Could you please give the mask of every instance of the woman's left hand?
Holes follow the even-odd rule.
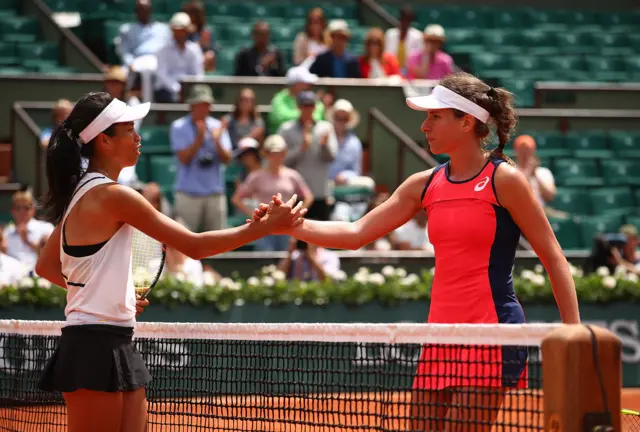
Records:
[[[136,316],[143,312],[145,307],[149,305],[149,303],[148,299],[142,299],[140,295],[136,295]]]

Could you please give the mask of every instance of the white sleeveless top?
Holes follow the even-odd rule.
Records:
[[[95,324],[106,324],[131,327],[135,327],[136,299],[131,268],[131,256],[133,228],[125,224],[94,254],[82,257],[74,257],[65,253],[63,246],[65,237],[61,234],[60,254],[62,267],[62,273],[67,285],[66,325]],[[92,172],[83,176],[61,221],[63,233],[67,216],[76,203],[91,189],[100,185],[115,182],[101,174]]]

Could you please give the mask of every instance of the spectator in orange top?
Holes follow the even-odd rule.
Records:
[[[364,42],[365,46],[364,54],[359,58],[361,78],[375,78],[395,76],[401,76],[401,70],[396,56],[390,52],[385,52],[384,35],[383,31],[379,28],[372,28],[367,34]]]

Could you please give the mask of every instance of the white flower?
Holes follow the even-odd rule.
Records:
[[[409,274],[409,275],[402,279],[401,280],[401,285],[410,286],[408,285],[413,285],[419,282],[419,277],[415,274]]]
[[[235,300],[234,303],[235,306],[239,306],[239,307],[244,305],[245,304],[245,300],[241,298],[239,298]]]
[[[294,303],[295,305],[300,306],[303,302],[301,298],[295,298]]]
[[[180,271],[176,272],[175,275],[176,280],[177,280],[181,282],[185,282],[187,281],[187,277],[184,272]]]
[[[20,279],[18,283],[18,286],[24,289],[29,288],[31,288],[35,286],[34,280],[33,279],[28,277],[23,277],[25,278]]]
[[[608,289],[614,289],[617,283],[616,279],[613,277],[608,275],[603,277],[602,282],[603,286]]]
[[[368,274],[359,272],[354,275],[354,280],[355,280],[360,283],[363,284],[367,283],[368,278]]]
[[[535,277],[535,273],[533,271],[526,269],[524,269],[521,273],[521,278],[531,280],[533,280],[533,277]]]
[[[345,281],[347,278],[347,276],[345,272],[341,270],[338,270],[334,272],[332,276],[335,281]]]
[[[374,273],[370,275],[369,274],[368,281],[371,283],[377,285],[382,285],[385,281],[385,279],[383,275],[379,273]]]
[[[542,274],[544,271],[544,267],[540,264],[536,264],[534,268],[534,271],[539,274]]]
[[[387,277],[393,276],[395,274],[395,270],[392,266],[386,265],[388,266],[384,266],[381,271],[384,276]]]
[[[46,279],[42,278],[39,278],[38,281],[38,285],[40,288],[47,289],[51,288],[51,282]]]
[[[260,284],[260,280],[257,277],[253,276],[247,280],[248,285],[254,287],[259,285]]]
[[[628,272],[625,279],[633,283],[637,283],[639,279],[637,274],[636,273]]]
[[[232,279],[228,278],[224,277],[226,278],[222,278],[219,282],[219,285],[224,288],[231,291],[237,291],[241,289],[241,284],[239,283],[234,282]]]
[[[279,270],[275,270],[272,274],[272,277],[277,281],[282,281],[286,279],[286,275],[283,271]]]
[[[265,285],[270,287],[274,285],[275,283],[275,281],[273,277],[269,276],[264,276],[262,279],[262,283]]]
[[[403,278],[408,275],[407,274],[406,270],[403,268],[397,268],[395,272],[395,275],[399,278]]]
[[[178,299],[180,295],[179,296],[179,292],[174,290],[174,291],[171,292],[171,297],[174,299]]]
[[[543,275],[539,274],[533,274],[532,278],[531,276],[531,281],[534,285],[539,286],[543,286],[545,283],[545,278]]]
[[[358,269],[358,273],[369,274],[370,271],[369,270],[367,267],[361,267]]]
[[[436,271],[435,267],[431,268],[430,271],[431,275],[435,275],[435,271]]]
[[[624,276],[627,272],[624,266],[619,265],[615,268],[614,272],[614,276],[619,278]]]
[[[277,268],[273,263],[272,265],[264,266],[262,269],[262,273],[265,274],[270,274],[277,270]]]
[[[596,271],[598,275],[602,277],[609,276],[610,274],[610,272],[608,268],[603,266],[598,268],[597,269]]]
[[[570,263],[569,262],[569,267],[571,275],[574,277],[580,277],[580,272],[581,274],[582,270],[578,268]]]
[[[211,286],[215,285],[215,278],[212,272],[208,271],[205,271],[203,274],[203,284],[206,286]]]

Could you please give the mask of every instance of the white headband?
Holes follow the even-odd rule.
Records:
[[[80,139],[83,144],[91,142],[97,135],[104,131],[112,125],[116,123],[123,123],[135,121],[143,118],[148,114],[150,107],[149,102],[131,107],[124,102],[114,98],[112,102],[104,108],[102,112],[79,134]]]
[[[458,94],[438,84],[428,96],[422,96],[407,98],[406,101],[409,107],[415,110],[421,111],[425,111],[433,109],[443,109],[450,108],[462,111],[473,116],[485,124],[489,121],[490,115],[488,111],[473,102]]]

